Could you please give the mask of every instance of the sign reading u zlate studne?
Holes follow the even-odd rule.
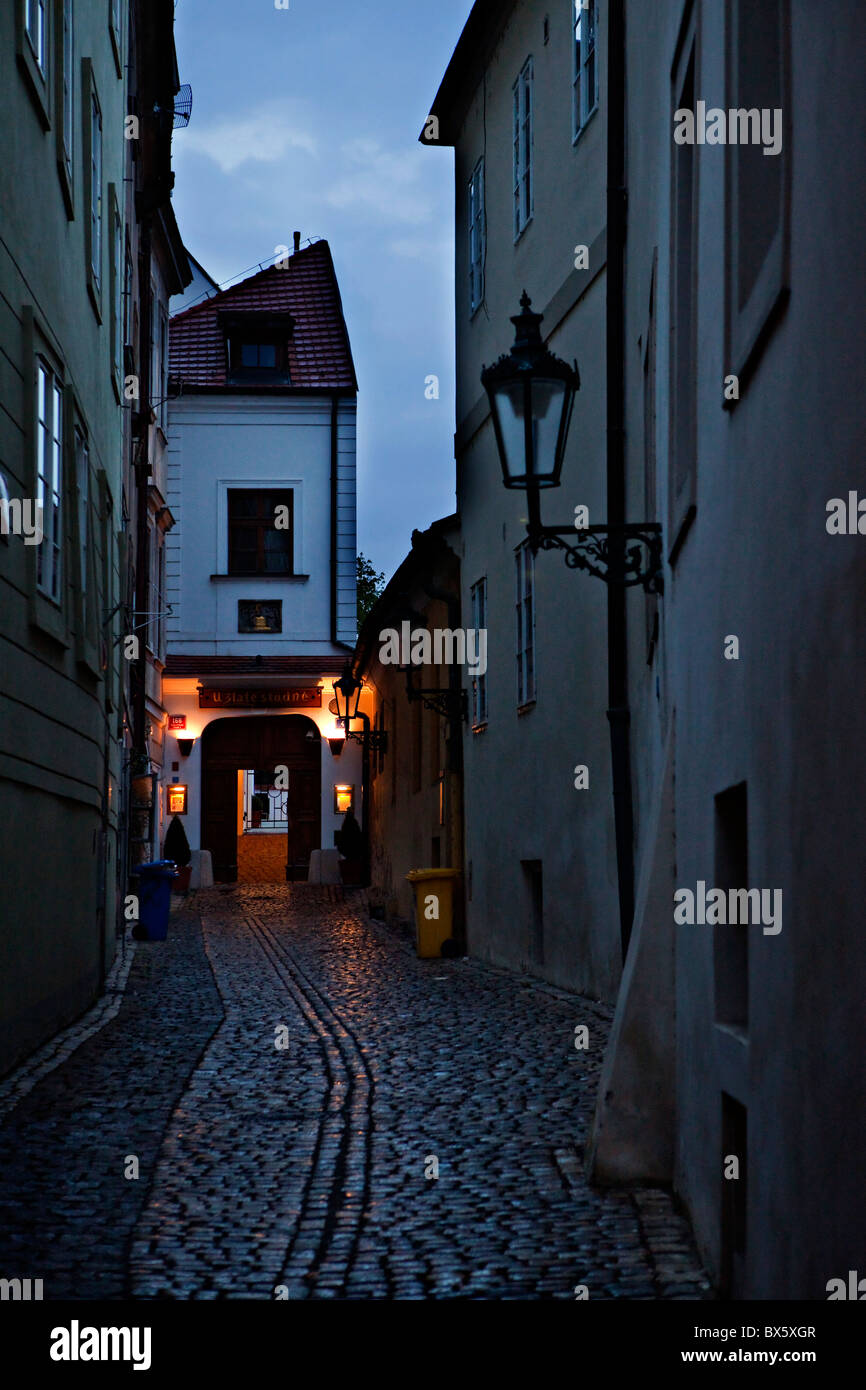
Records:
[[[279,689],[248,688],[244,689],[199,689],[199,708],[206,709],[239,708],[322,708],[322,693],[320,689],[299,687]]]

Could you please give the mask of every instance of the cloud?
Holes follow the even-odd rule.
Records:
[[[315,157],[318,148],[313,137],[296,124],[288,107],[280,103],[269,103],[241,118],[227,118],[204,127],[192,125],[175,141],[174,152],[177,159],[187,152],[203,154],[218,164],[223,173],[231,174],[247,162],[275,163],[285,158],[290,149],[300,149]]]
[[[396,153],[387,151],[374,140],[358,138],[343,146],[341,152],[341,163],[345,168],[325,195],[325,200],[332,208],[371,212],[380,220],[388,223],[399,222],[417,226],[431,220],[433,211],[430,195],[419,187],[421,168],[418,151]]]

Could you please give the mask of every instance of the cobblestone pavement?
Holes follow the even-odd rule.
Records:
[[[359,892],[261,885],[201,891],[171,921],[168,941],[137,946],[121,1007],[94,1032],[92,1018],[25,1087],[0,1128],[0,1277],[43,1278],[45,1298],[444,1298],[574,1298],[579,1284],[594,1298],[705,1298],[711,1296],[684,1221],[663,1191],[605,1192],[587,1187],[580,1164],[611,1012],[599,1004],[470,960],[417,961],[410,943],[366,916]],[[589,1051],[574,1048],[575,1024],[589,1027]],[[134,1156],[140,1177],[127,1178]]]

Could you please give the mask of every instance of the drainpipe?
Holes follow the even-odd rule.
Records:
[[[625,0],[608,0],[608,72],[606,375],[607,444],[607,515],[611,526],[626,522],[625,423],[625,338],[624,313],[626,217],[625,76]],[[608,583],[608,718],[610,726],[612,776],[622,956],[626,957],[634,912],[633,800],[631,779],[627,647],[627,592],[623,584]],[[614,578],[624,563],[624,542],[611,543],[610,570]]]
[[[135,631],[140,643],[140,651],[134,707],[134,746],[137,753],[146,753],[147,629],[139,626],[148,610],[150,558],[148,520],[149,435],[150,395],[150,327],[152,312],[151,278],[152,228],[151,214],[147,214],[141,220],[139,251],[139,273],[141,316],[139,328],[139,446],[136,468],[137,513],[136,518],[136,540]]]
[[[339,398],[336,392],[331,399],[330,448],[330,634],[332,643],[337,644],[337,541],[338,463],[338,420]]]

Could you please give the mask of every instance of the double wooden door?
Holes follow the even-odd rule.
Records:
[[[321,742],[318,730],[311,720],[301,715],[267,715],[212,720],[202,735],[202,847],[211,851],[215,881],[233,882],[237,881],[238,798],[238,771],[288,767],[286,879],[291,880],[306,878],[311,851],[321,846]]]

